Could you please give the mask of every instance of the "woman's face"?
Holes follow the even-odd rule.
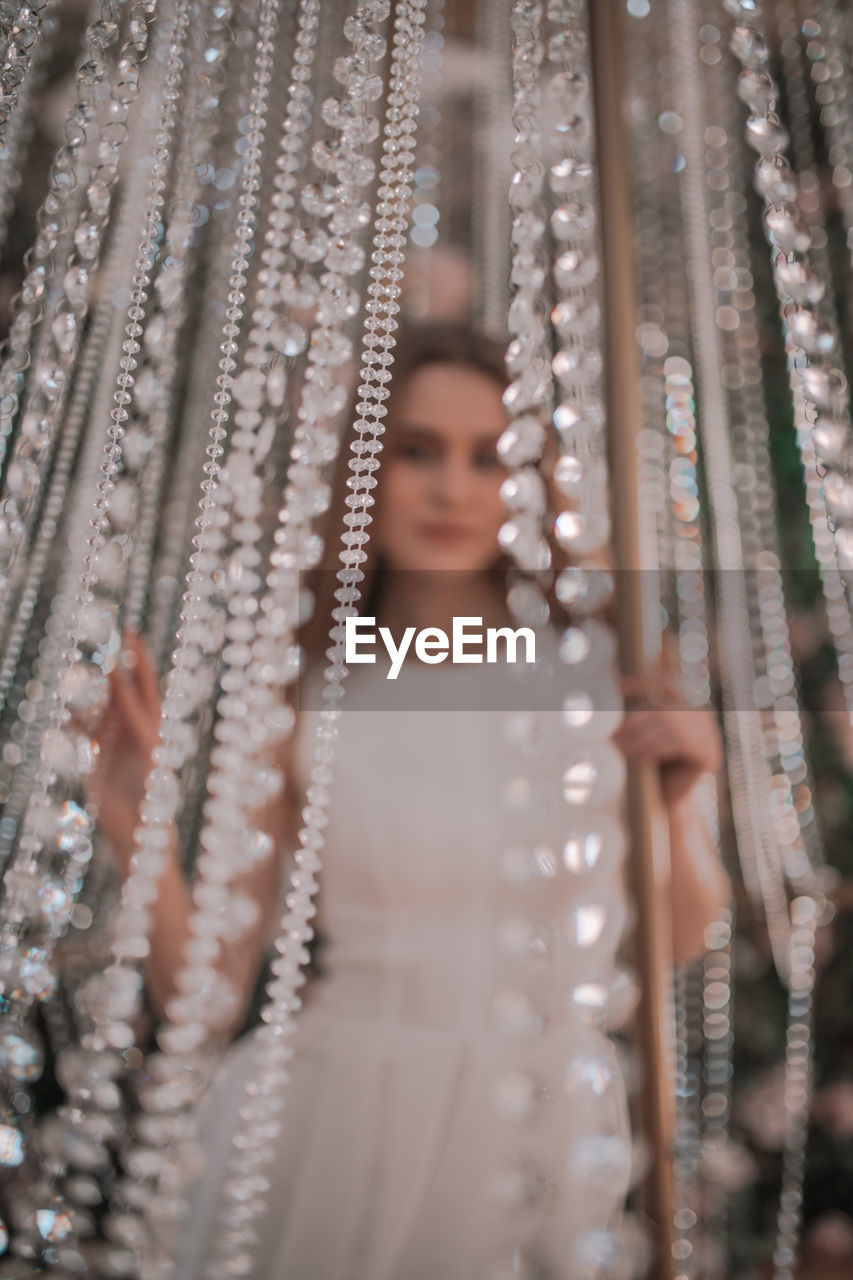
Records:
[[[488,374],[469,367],[437,362],[416,370],[396,392],[381,456],[374,544],[391,569],[479,573],[495,563],[499,554],[497,535],[505,516],[499,489],[506,472],[496,452],[497,441],[507,424],[500,384]]]

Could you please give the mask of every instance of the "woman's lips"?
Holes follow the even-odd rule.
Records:
[[[456,543],[470,540],[473,536],[473,531],[467,526],[448,523],[432,523],[419,526],[421,536],[430,541],[445,543]]]

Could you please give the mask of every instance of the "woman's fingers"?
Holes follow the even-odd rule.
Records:
[[[642,721],[633,724],[623,723],[613,736],[614,744],[629,758],[665,760],[678,759],[683,755],[665,724],[663,724],[650,712],[648,716],[644,715]]]
[[[134,673],[140,696],[144,705],[159,716],[161,699],[158,673],[149,649],[142,635],[128,628],[125,633],[125,646],[133,653],[135,660]]]
[[[621,684],[623,696],[626,700],[655,705],[683,706],[687,705],[680,690],[672,680],[659,674],[645,674],[623,677]]]
[[[144,750],[150,751],[156,743],[159,715],[155,718],[141,696],[134,680],[120,670],[114,670],[110,676],[115,707],[121,720],[130,733]]]
[[[704,771],[715,772],[721,765],[721,754],[718,729],[709,714],[692,708],[678,709],[660,709],[629,711],[622,723],[613,735],[613,741],[625,754],[633,756],[638,752],[654,751],[661,762],[682,762],[694,765]]]

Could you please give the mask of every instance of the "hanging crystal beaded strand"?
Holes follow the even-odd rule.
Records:
[[[324,249],[318,260],[338,268],[321,276],[316,323],[310,349],[317,368],[300,412],[308,413],[320,389],[340,400],[340,388],[322,383],[348,353],[348,341],[336,329],[355,312],[355,295],[342,285],[341,276],[359,269],[362,254],[353,243],[333,240],[317,227],[291,227],[292,190],[299,169],[300,133],[307,121],[303,103],[315,34],[318,6],[304,5],[301,58],[298,51],[292,106],[283,138],[279,175],[259,300],[266,311],[256,310],[245,372],[235,381],[236,420],[241,429],[235,436],[222,476],[234,496],[242,527],[255,540],[258,531],[246,517],[245,500],[256,501],[259,491],[239,493],[250,476],[251,458],[240,464],[240,450],[253,439],[249,428],[261,422],[260,407],[264,382],[258,378],[271,337],[266,331],[275,316],[268,308],[279,300],[272,286],[281,283],[283,295],[294,292],[294,279],[277,270],[285,259],[279,247],[289,241],[303,252],[311,242]],[[253,758],[289,731],[292,718],[287,708],[277,706],[276,689],[296,677],[293,648],[280,633],[281,625],[294,627],[296,595],[291,578],[277,570],[270,577],[271,593],[261,601],[259,633],[250,649],[246,629],[246,609],[235,594],[229,606],[234,616],[226,659],[225,691],[218,735],[224,749],[214,748],[210,786],[213,796],[235,782],[236,751],[243,750],[247,776],[237,781],[243,807],[256,808],[272,798],[270,793],[251,797],[259,779],[275,783],[278,774],[253,762]],[[186,1042],[175,1038],[188,1018],[198,1018],[198,997],[206,1000],[203,975],[212,975],[210,945],[216,947],[215,916],[221,913],[223,887],[242,866],[232,858],[236,840],[251,860],[272,855],[271,841],[263,830],[235,830],[233,806],[219,800],[207,806],[209,816],[200,840],[206,852],[199,864],[200,880],[193,894],[202,912],[189,925],[197,937],[189,969],[175,979],[179,991],[191,992],[197,999],[175,999],[167,1010],[173,1028],[160,1033],[161,1047],[174,1058],[186,1050]],[[330,229],[338,234],[362,226],[366,217],[353,189],[373,171],[341,149],[341,162],[352,176],[336,187],[308,185],[301,192],[306,211],[314,213],[319,201],[324,215],[332,214]],[[341,60],[340,78],[351,86],[353,103],[375,97],[381,82],[352,74],[354,60]],[[307,536],[318,498],[328,491],[309,484],[309,506],[302,510],[292,496],[304,487],[304,465],[301,489],[287,491],[284,510],[298,522],[308,518]],[[348,146],[369,144],[375,132],[370,117],[356,115],[348,132]],[[384,49],[384,41],[368,30],[349,31],[371,60]],[[265,381],[274,408],[280,402],[282,369],[273,365]],[[246,603],[257,586],[245,563],[240,578]],[[323,105],[323,114],[339,123],[343,115],[339,101],[330,98]],[[244,703],[252,706],[253,733],[246,739]],[[228,904],[233,916],[241,902],[248,910],[253,904],[232,895]],[[286,326],[285,340],[293,343],[298,327],[293,321]],[[221,1007],[222,982],[217,981],[213,995]],[[304,274],[299,287],[304,291],[314,279]],[[328,144],[317,144],[321,157],[329,154]],[[302,446],[293,463],[305,461]],[[246,652],[255,656],[249,662],[239,660]],[[253,921],[244,919],[236,923],[243,929]],[[273,326],[272,341],[282,328]],[[287,533],[292,536],[294,523],[287,524]],[[266,620],[274,630],[263,628]]]
[[[22,4],[11,26],[2,33],[4,37],[0,51],[2,58],[0,65],[0,153],[8,146],[8,131],[19,103],[20,95],[25,88],[32,61],[37,56],[48,0],[36,0],[35,3]]]
[[[759,3],[742,3],[732,0],[728,8],[736,19],[731,31],[731,47],[742,68],[738,90],[752,113],[746,120],[746,140],[762,157],[756,172],[756,185],[765,202],[764,226],[773,257],[773,277],[787,340],[791,343],[791,387],[795,399],[799,395],[817,411],[841,424],[841,434],[850,441],[850,410],[847,380],[835,361],[835,338],[816,309],[815,291],[823,292],[810,258],[811,234],[807,223],[794,201],[799,193],[799,184],[785,157],[790,138],[775,111],[778,89],[767,68],[768,52]],[[843,468],[827,457],[824,491],[846,591],[846,570],[850,562],[848,526],[853,522],[853,502]],[[783,174],[787,180],[781,191],[778,182],[764,182],[763,172]]]
[[[121,151],[128,134],[127,117],[138,92],[139,66],[147,53],[150,4],[136,3],[129,14],[129,38],[124,42],[111,88],[109,106],[100,123],[98,164],[86,188],[86,204],[75,228],[73,256],[63,266],[62,289],[45,318],[47,336],[29,377],[22,400],[20,375],[29,368],[33,331],[41,316],[57,264],[53,261],[70,192],[79,185],[75,165],[94,114],[94,87],[107,76],[103,47],[111,44],[119,32],[118,13],[110,9],[89,30],[90,61],[77,72],[81,98],[66,121],[67,146],[60,149],[54,164],[50,189],[38,216],[39,230],[0,368],[0,438],[4,449],[20,408],[24,415],[5,468],[0,504],[3,537],[0,541],[0,600],[7,606],[8,575],[29,534],[37,497],[53,452],[58,417],[62,413],[87,314],[90,276],[97,268]]]
[[[793,1273],[801,1201],[810,1054],[809,1016],[814,978],[814,933],[820,913],[820,896],[806,861],[790,876],[799,894],[789,906],[784,882],[788,871],[778,842],[780,833],[771,828],[766,833],[772,848],[752,848],[750,858],[758,855],[753,870],[741,852],[745,873],[755,879],[764,904],[776,966],[789,989],[789,1031],[786,1058],[786,1126],[784,1171],[774,1259],[774,1275],[789,1280]],[[720,360],[714,315],[706,313],[714,292],[706,257],[703,203],[699,174],[702,144],[695,72],[687,61],[698,31],[698,15],[691,5],[676,6],[672,12],[672,48],[684,117],[687,166],[684,204],[690,248],[692,303],[702,378],[703,429],[705,433],[720,567],[744,570],[742,545],[720,548],[720,502],[729,500],[722,478],[730,465],[722,433],[709,431],[708,422],[725,422],[725,405],[714,389]],[[747,800],[766,763],[748,749],[741,751],[740,767],[746,766],[745,775],[729,773],[735,817],[755,801]],[[736,53],[753,60],[753,74],[760,64],[757,35],[751,28],[737,27],[733,42]],[[751,135],[763,155],[765,133],[777,147],[781,126],[767,115],[751,117]],[[734,600],[730,622],[741,612],[748,636],[747,602]],[[741,83],[748,98],[762,89],[752,78],[747,85],[744,72]],[[786,211],[774,225],[781,226],[794,214]],[[742,18],[745,6],[732,1],[732,6]],[[741,719],[750,704],[744,701]],[[736,689],[744,681],[731,681]]]
[[[66,714],[61,691],[53,689],[52,724],[42,737],[43,752],[17,853],[4,878],[5,889],[2,967],[4,990],[10,1002],[4,1016],[21,1019],[35,1000],[50,998],[56,982],[51,970],[51,958],[57,937],[65,931],[74,897],[80,886],[85,865],[84,847],[91,853],[87,835],[88,819],[72,800],[58,807],[50,800],[64,799],[79,786],[79,768],[87,768],[90,758],[88,739],[63,738],[60,728]],[[61,760],[50,753],[50,743],[60,752]],[[137,44],[142,41],[142,32],[136,32]],[[66,825],[70,816],[74,832]],[[54,770],[58,764],[60,777]]]
[[[301,969],[308,957],[304,944],[310,940],[326,806],[329,798],[340,698],[347,669],[344,664],[344,619],[354,613],[359,591],[375,476],[393,351],[405,238],[406,212],[411,195],[414,131],[417,117],[424,0],[400,4],[395,12],[394,37],[373,254],[368,297],[356,430],[358,438],[352,442],[350,491],[336,596],[324,698],[314,750],[304,820],[281,932],[276,942],[277,960],[273,962],[274,980],[268,985],[252,1079],[247,1086],[247,1100],[241,1112],[252,1136],[232,1152],[226,1207],[221,1217],[223,1236],[206,1273],[210,1278],[242,1274],[251,1263],[251,1245],[241,1228],[266,1210],[261,1170],[275,1158],[279,1111],[285,1103],[287,1065],[293,1053],[289,1041],[300,1002],[297,993],[304,980]],[[349,32],[356,37],[358,23],[387,19],[389,5],[378,1],[359,4]]]

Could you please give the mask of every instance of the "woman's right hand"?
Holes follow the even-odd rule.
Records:
[[[98,826],[114,849],[122,876],[126,876],[134,845],[134,832],[138,825],[146,777],[151,767],[153,750],[158,743],[161,703],[158,675],[151,653],[141,635],[128,629],[123,638],[124,655],[131,655],[131,664],[119,663],[109,675],[110,697],[99,726],[97,734],[101,749],[97,765],[87,781],[91,798],[98,804]]]

